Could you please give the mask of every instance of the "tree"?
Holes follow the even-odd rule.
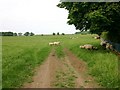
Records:
[[[52,34],[55,35],[55,33]]]
[[[63,32],[61,35],[65,35]]]
[[[24,32],[26,33],[23,35],[28,36],[31,34],[29,32]]]
[[[30,35],[31,36],[35,35],[35,34],[31,32]]]
[[[57,35],[59,35],[59,32],[57,32]]]
[[[13,33],[13,36],[17,36],[17,33]]]
[[[76,28],[77,29],[81,31],[88,30],[89,28],[91,33],[95,33],[99,35],[101,35],[102,32],[107,31],[108,33],[108,38],[112,41],[116,42],[120,42],[120,38],[119,40],[120,34],[120,17],[119,19],[120,15],[120,3],[112,2],[97,2],[99,3],[91,2],[63,2],[57,5],[58,7],[67,9],[69,13],[68,16],[68,22],[66,22],[70,25],[72,25],[73,24]]]

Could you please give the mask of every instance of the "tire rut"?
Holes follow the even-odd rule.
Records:
[[[51,88],[52,86],[53,80],[54,82],[55,74],[56,70],[58,66],[57,58],[56,57],[55,52],[56,51],[52,50],[47,59],[48,60],[45,60],[42,64],[41,66],[40,64],[40,66],[36,68],[35,73],[35,74],[32,79],[33,82],[29,83],[25,83],[23,87],[24,88]]]
[[[89,75],[88,75],[87,71],[88,73],[87,69],[88,71],[86,63],[84,61],[80,60],[72,53],[67,49],[64,49],[64,51],[66,54],[66,59],[65,59],[68,63],[69,66],[73,68],[74,71],[77,78],[76,77],[75,83],[75,85],[76,83],[75,88],[99,88],[102,86],[99,86],[97,82],[95,82],[94,78],[93,78]]]

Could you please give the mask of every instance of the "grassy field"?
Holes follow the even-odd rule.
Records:
[[[97,39],[91,38],[95,35],[65,35],[63,36],[37,36],[27,37],[23,36],[19,37],[3,37],[2,40],[2,69],[3,87],[7,88],[8,87],[21,87],[24,82],[29,82],[31,81],[30,77],[34,74],[33,69],[39,65],[46,59],[49,54],[51,49],[53,48],[48,45],[49,42],[58,41],[62,42],[61,43],[61,46],[55,48],[57,55],[59,58],[64,56],[64,52],[61,51],[65,48],[67,48],[73,52],[80,60],[84,60],[88,65],[89,69],[89,74],[95,77],[96,81],[98,81],[102,86],[111,88],[112,87],[118,87],[118,57],[114,54],[109,51],[103,49],[100,45],[100,40],[95,40]],[[98,50],[90,50],[92,51],[81,49],[79,47],[80,45],[84,45],[85,44],[92,44],[98,47]],[[72,39],[70,39],[70,37],[75,37]]]

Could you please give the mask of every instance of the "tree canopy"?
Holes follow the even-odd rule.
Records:
[[[13,36],[15,34],[12,32],[0,32],[0,36]]]
[[[35,34],[31,32],[32,33],[28,32],[25,32],[24,35],[27,36],[33,36]]]
[[[73,25],[77,28],[76,29],[81,31],[85,30],[87,31],[89,29],[91,33],[95,33],[96,34],[101,35],[102,32],[108,32],[108,34],[107,35],[110,40],[116,42],[120,42],[120,12],[120,2],[62,2],[57,5],[57,6],[61,8],[66,8],[64,9],[68,10],[69,14],[68,15],[68,19],[67,23],[70,25],[74,24]]]

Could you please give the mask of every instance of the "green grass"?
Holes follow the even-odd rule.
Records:
[[[49,53],[51,48],[46,44],[45,46],[42,42],[44,41],[39,41],[38,43],[36,39],[36,43],[34,37],[33,38],[31,37],[28,38],[28,37],[3,37],[3,49],[2,54],[3,52],[2,59],[3,59],[2,66],[3,69],[2,72],[3,77],[2,75],[3,82],[2,83],[3,88],[7,88],[11,87],[12,88],[17,87],[21,87],[23,84],[23,82],[29,81],[30,77],[33,76],[34,71],[33,71],[35,67],[39,65],[45,60]],[[11,39],[10,41],[7,39]],[[22,40],[20,39],[22,38]],[[22,42],[23,40],[23,44]],[[21,45],[20,43],[21,41]],[[17,38],[19,39],[16,39]],[[30,43],[32,44],[29,44]]]
[[[118,57],[114,54],[109,51],[105,50],[99,45],[100,41],[98,40],[96,40],[88,36],[89,37],[85,36],[83,37],[84,39],[79,41],[78,40],[79,44],[75,43],[77,44],[71,45],[69,49],[79,57],[79,59],[83,60],[83,61],[87,62],[89,69],[89,74],[93,75],[95,78],[100,84],[101,85],[108,88],[117,88],[119,87],[118,82]],[[90,50],[80,49],[79,46],[82,45],[87,44],[85,43],[89,43],[98,47],[98,50]],[[84,40],[86,41],[83,41]]]
[[[63,51],[63,47],[60,45],[61,46],[56,46],[55,48],[55,52],[58,58],[63,58],[65,55]]]
[[[74,75],[74,71],[69,70],[65,71],[61,70],[62,71],[57,71],[56,79],[55,84],[54,84],[56,88],[74,88],[75,86],[75,81],[76,77]],[[69,66],[68,69],[70,69]]]
[[[109,51],[103,49],[100,45],[100,40],[97,40],[91,37],[96,36],[94,35],[81,35],[77,34],[79,35],[68,35],[60,36],[62,35],[56,36],[33,36],[23,37],[25,36],[17,37],[3,37],[2,40],[2,74],[3,82],[2,80],[3,86],[3,87],[7,88],[8,87],[20,87],[22,86],[24,82],[29,81],[31,76],[33,75],[35,67],[36,67],[42,63],[48,55],[52,47],[47,44],[50,42],[59,41],[61,42],[61,46],[55,47],[55,48],[57,55],[59,58],[64,57],[64,54],[63,49],[66,48],[70,49],[80,60],[83,60],[88,64],[89,74],[91,74],[102,86],[111,88],[118,87],[118,57],[114,54]],[[79,48],[80,45],[84,45],[85,44],[91,44],[98,47],[98,50],[91,50],[91,51]],[[70,37],[77,37],[79,38],[70,39]]]

